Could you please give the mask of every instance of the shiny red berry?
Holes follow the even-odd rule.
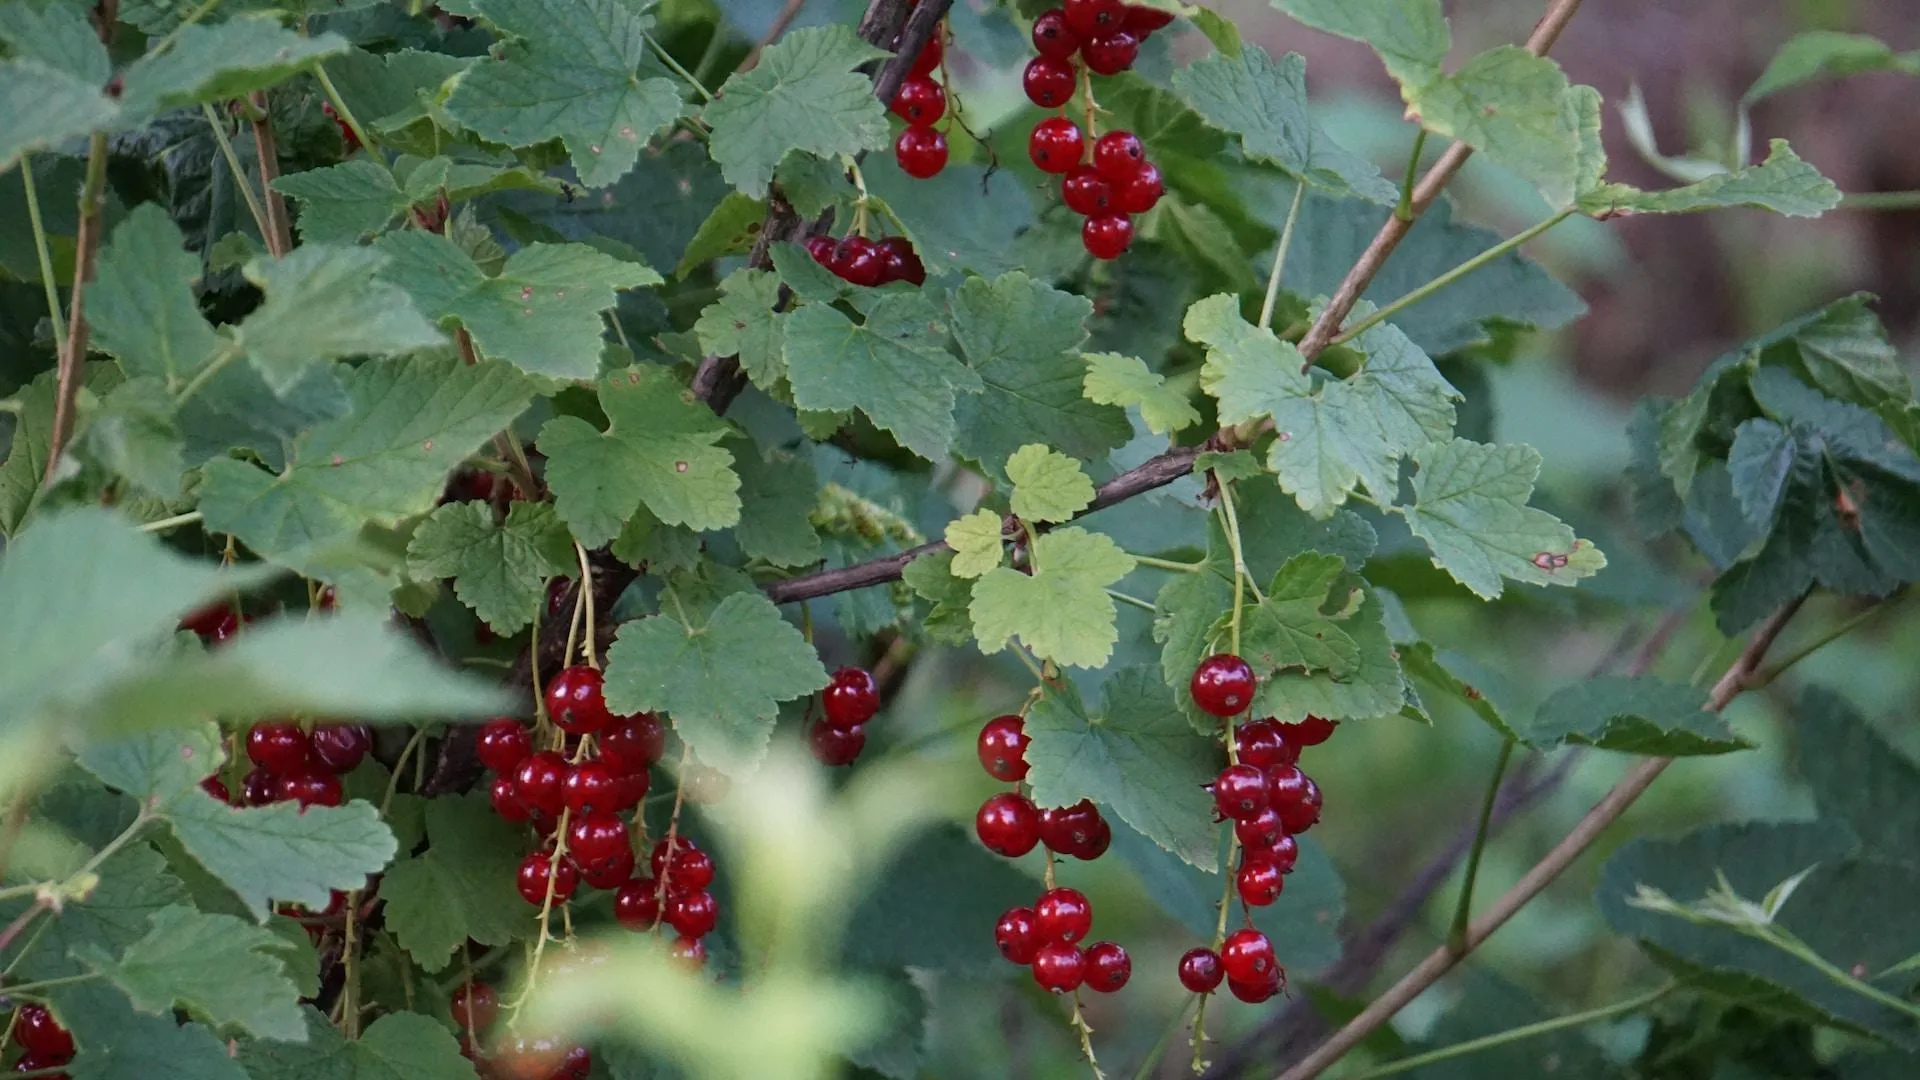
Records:
[[[948,164],[949,148],[945,136],[933,127],[911,126],[902,131],[895,141],[896,161],[903,172],[917,179],[927,179],[939,173]]]
[[[315,769],[310,769],[280,777],[279,800],[298,802],[302,808],[313,806],[338,807],[343,799],[343,789],[338,775]]]
[[[842,729],[831,726],[822,718],[809,725],[808,736],[809,748],[817,760],[830,767],[850,766],[863,751],[866,739],[863,726]]]
[[[513,771],[513,780],[518,801],[530,811],[556,817],[564,807],[563,785],[569,765],[557,751],[543,751],[526,757]]]
[[[279,800],[280,794],[280,776],[262,765],[249,771],[242,779],[242,796],[244,805],[255,806],[264,806]]]
[[[493,720],[482,726],[476,739],[476,753],[482,763],[497,774],[507,774],[532,752],[531,733],[519,720],[504,717]]]
[[[514,779],[510,776],[499,776],[492,781],[489,788],[489,801],[496,814],[506,821],[518,823],[529,820],[531,811],[520,801]]]
[[[1091,928],[1093,916],[1090,900],[1082,893],[1072,888],[1055,888],[1044,893],[1034,904],[1036,929],[1043,940],[1076,943],[1084,938]]]
[[[1150,162],[1143,162],[1133,176],[1114,184],[1114,203],[1117,209],[1130,214],[1143,214],[1153,209],[1164,192],[1164,184],[1159,170]]]
[[[453,991],[450,1002],[451,1012],[456,1025],[466,1032],[483,1032],[492,1024],[498,1013],[498,998],[493,988],[488,984],[471,982],[462,984]]]
[[[1042,55],[1030,60],[1023,72],[1022,87],[1030,101],[1043,108],[1054,109],[1066,104],[1073,96],[1076,81],[1073,66],[1066,60]]]
[[[583,664],[563,669],[546,686],[545,699],[548,711],[555,725],[569,734],[594,734],[603,730],[613,721],[603,695],[603,677],[598,670]]]
[[[665,916],[666,921],[685,938],[700,938],[712,931],[717,924],[718,914],[717,900],[710,893],[703,890],[678,894],[669,898]]]
[[[1002,914],[995,927],[995,942],[1001,953],[1010,962],[1024,966],[1032,963],[1043,942],[1037,930],[1034,910],[1026,907],[1015,907]]]
[[[621,926],[634,931],[650,931],[659,921],[660,912],[658,883],[652,878],[635,878],[619,887],[615,897],[614,911],[616,919]]]
[[[1228,933],[1223,943],[1220,956],[1228,979],[1252,985],[1261,983],[1278,969],[1272,942],[1263,932],[1248,927]]]
[[[35,1003],[23,1003],[17,1008],[13,1031],[15,1041],[28,1052],[47,1060],[50,1065],[63,1064],[75,1055],[75,1045],[71,1035],[52,1015],[46,1007]]]
[[[1123,9],[1123,28],[1144,40],[1150,34],[1163,28],[1171,23],[1175,16],[1170,12],[1141,5],[1128,4]]]
[[[1034,164],[1045,173],[1065,174],[1081,161],[1084,151],[1084,139],[1080,128],[1067,118],[1056,116],[1044,119],[1034,126],[1029,139],[1029,155]]]
[[[1259,853],[1259,858],[1275,865],[1282,874],[1291,873],[1297,864],[1299,851],[1297,842],[1291,835],[1285,836],[1269,848]]]
[[[1267,808],[1269,803],[1266,778],[1262,771],[1253,765],[1229,765],[1219,773],[1212,786],[1214,802],[1222,815],[1237,821],[1254,817]]]
[[[1266,851],[1284,840],[1287,834],[1278,811],[1269,806],[1252,816],[1234,820],[1235,835],[1243,847],[1256,851]]]
[[[242,620],[231,601],[220,601],[190,613],[179,621],[178,628],[194,632],[208,645],[224,642],[238,633]]]
[[[253,763],[276,773],[285,774],[304,770],[310,765],[310,745],[307,735],[297,725],[290,723],[263,723],[255,725],[249,730],[246,741],[246,754]]]
[[[1123,947],[1112,941],[1101,941],[1088,946],[1084,953],[1085,965],[1084,984],[1096,992],[1109,993],[1117,991],[1126,985],[1131,976],[1131,958]]]
[[[927,276],[924,264],[907,238],[897,236],[884,238],[875,244],[875,249],[883,258],[886,271],[885,276],[887,281],[902,281],[918,286],[924,284]]]
[[[1130,69],[1136,60],[1140,46],[1140,38],[1125,29],[1116,29],[1111,32],[1087,39],[1081,47],[1081,55],[1088,68],[1095,74],[1110,76]]]
[[[1244,711],[1251,705],[1256,687],[1256,679],[1250,666],[1238,655],[1223,653],[1209,656],[1198,664],[1190,682],[1190,692],[1195,702],[1202,710],[1219,717],[1230,717]]]
[[[217,773],[202,779],[199,786],[209,795],[224,803],[232,803],[232,795],[223,779]]]
[[[1074,855],[1090,848],[1098,838],[1100,826],[1104,823],[1096,806],[1089,800],[1084,799],[1069,807],[1044,809],[1040,811],[1039,826],[1041,840],[1051,850],[1058,854]]]
[[[1113,183],[1132,178],[1146,160],[1145,150],[1139,139],[1131,131],[1117,130],[1104,134],[1095,142],[1092,153],[1092,163],[1100,175]]]
[[[1265,906],[1273,903],[1280,896],[1284,886],[1284,873],[1272,862],[1257,858],[1243,858],[1242,864],[1236,876],[1236,889],[1243,902],[1250,907]]]
[[[715,867],[710,855],[698,849],[687,848],[676,852],[673,858],[669,884],[670,889],[676,892],[705,890],[715,879]]]
[[[1070,993],[1081,985],[1085,972],[1085,959],[1079,947],[1063,941],[1055,941],[1040,947],[1031,965],[1033,976],[1038,985],[1055,993]]]
[[[1082,845],[1065,853],[1083,861],[1091,861],[1097,859],[1107,851],[1111,843],[1112,837],[1111,826],[1102,818],[1097,822],[1093,835]]]
[[[1308,715],[1301,721],[1281,725],[1288,739],[1300,747],[1319,745],[1329,740],[1339,722],[1312,715]]]
[[[630,847],[622,847],[612,858],[580,866],[583,881],[590,887],[598,889],[617,889],[630,879],[637,861]]]
[[[1283,812],[1283,825],[1285,807],[1303,800],[1306,793],[1307,776],[1294,764],[1274,765],[1265,770],[1270,804],[1277,810]]]
[[[593,811],[613,811],[620,800],[620,780],[602,762],[586,761],[569,766],[562,785],[563,806],[577,815]]]
[[[310,735],[311,754],[318,763],[337,774],[344,774],[356,768],[370,750],[372,741],[370,729],[365,724],[329,724],[317,726]]]
[[[1094,216],[1108,213],[1114,202],[1112,186],[1090,165],[1077,165],[1064,176],[1061,185],[1062,199],[1069,209],[1084,216]]]
[[[1209,993],[1219,986],[1225,974],[1220,957],[1208,948],[1195,948],[1182,955],[1178,965],[1178,976],[1183,986],[1192,993]]]
[[[627,775],[643,773],[663,756],[665,744],[665,730],[659,720],[650,714],[642,713],[631,716],[617,717],[600,738],[597,747],[601,762],[617,775]]]
[[[552,896],[555,904],[569,899],[577,888],[579,881],[578,869],[569,858],[561,857],[556,861],[550,852],[536,852],[527,856],[520,865],[516,883],[520,894],[525,901],[535,906],[542,906],[546,902],[550,872],[552,877]]]
[[[580,863],[594,863],[612,860],[624,849],[630,850],[629,830],[625,822],[610,812],[586,813],[571,821],[567,830],[568,856]]]
[[[557,1068],[545,1080],[587,1080],[591,1074],[593,1063],[592,1053],[588,1047],[576,1045],[566,1052]]]
[[[1299,834],[1309,830],[1320,820],[1323,800],[1320,788],[1314,780],[1303,775],[1303,783],[1300,795],[1292,801],[1278,806],[1284,824],[1290,834]]]
[[[691,839],[684,835],[677,834],[672,837],[671,850],[669,846],[669,839],[664,837],[655,843],[649,855],[649,868],[652,875],[658,879],[667,870],[670,858],[699,849]]]
[[[1039,840],[1039,813],[1029,799],[1016,793],[1002,793],[991,797],[982,804],[976,816],[976,832],[984,846],[995,853],[1009,857],[1018,857],[1032,850]]]
[[[1069,59],[1081,47],[1081,37],[1068,26],[1064,12],[1057,8],[1044,12],[1036,18],[1032,32],[1032,40],[1036,50],[1042,57],[1063,60]]]
[[[945,90],[939,83],[926,76],[916,76],[905,79],[901,84],[890,107],[892,112],[910,124],[924,126],[933,124],[945,114],[947,103]]]
[[[944,56],[944,45],[940,34],[936,33],[919,52],[909,70],[909,77],[927,75],[939,67]]]
[[[988,774],[999,780],[1011,783],[1020,781],[1026,777],[1029,767],[1024,757],[1024,752],[1030,740],[1024,731],[1024,721],[1020,716],[1008,714],[1000,716],[988,722],[980,731],[977,743],[978,758]]]
[[[1240,1001],[1251,1004],[1258,1004],[1269,1000],[1278,992],[1279,986],[1278,970],[1261,982],[1252,983],[1228,979],[1229,992]]]
[[[1280,724],[1271,718],[1250,721],[1239,726],[1235,734],[1237,759],[1242,763],[1265,769],[1275,765],[1292,764],[1298,759],[1298,749],[1286,739]]]
[[[833,238],[826,236],[808,236],[804,242],[805,249],[817,264],[830,269],[833,253],[837,243]]]
[[[1083,39],[1092,38],[1120,28],[1123,24],[1125,16],[1122,0],[1064,0],[1062,7],[1066,26]]]
[[[822,695],[823,710],[828,723],[837,728],[848,728],[863,725],[878,712],[880,702],[877,685],[868,670],[844,666],[835,672],[831,682]]]
[[[1088,218],[1082,225],[1082,243],[1090,255],[1098,259],[1107,260],[1115,259],[1125,252],[1133,237],[1133,226],[1130,218],[1123,214],[1107,214]]]

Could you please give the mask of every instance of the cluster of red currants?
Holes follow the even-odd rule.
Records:
[[[344,119],[340,117],[331,102],[321,104],[323,113],[332,120],[338,129],[344,146],[344,151],[346,155],[350,156],[360,148],[361,144],[358,137]]]
[[[1015,907],[1002,914],[995,927],[995,941],[1003,956],[1015,964],[1029,967],[1038,986],[1056,993],[1071,993],[1083,985],[1099,993],[1112,993],[1124,987],[1131,975],[1131,960],[1125,949],[1113,941],[1100,941],[1082,948],[1078,944],[1092,929],[1092,908],[1087,896],[1072,888],[1052,888],[1041,895],[1032,907]]]
[[[945,29],[944,22],[916,56],[890,105],[890,110],[908,124],[895,141],[895,158],[902,171],[917,179],[927,179],[939,173],[949,161],[949,148],[945,135],[933,126],[945,116],[948,106],[946,89],[931,76],[941,65],[944,55],[943,35]]]
[[[484,1080],[586,1080],[592,1069],[593,1059],[589,1048],[578,1044],[566,1045],[553,1040],[509,1038],[490,1055],[479,1050],[480,1041],[497,1018],[500,1005],[495,989],[484,982],[467,982],[454,989],[449,1002],[453,1018],[461,1033],[461,1052],[474,1064],[477,1074]]]
[[[1066,116],[1051,116],[1038,123],[1031,132],[1028,147],[1031,160],[1044,172],[1062,176],[1061,197],[1070,210],[1087,218],[1082,227],[1083,247],[1097,259],[1115,259],[1128,248],[1133,238],[1132,216],[1152,210],[1165,189],[1158,169],[1146,157],[1144,146],[1130,131],[1113,131],[1094,139],[1089,154],[1088,134]],[[1171,14],[1114,0],[1067,0],[1063,7],[1047,11],[1036,19],[1031,37],[1038,53],[1023,73],[1023,86],[1029,99],[1043,108],[1060,109],[1072,98],[1078,78],[1077,65],[1095,74],[1112,75],[1130,68],[1145,36],[1171,22]]]
[[[809,746],[816,759],[829,766],[851,765],[865,747],[864,724],[879,712],[878,686],[869,671],[860,668],[844,667],[835,672],[830,683],[821,696],[823,716],[813,722],[808,731]]]
[[[202,780],[202,787],[211,795],[233,805],[262,806],[277,802],[298,802],[302,808],[315,805],[339,806],[344,796],[340,777],[361,764],[372,746],[371,732],[364,724],[320,724],[307,731],[295,723],[282,721],[257,724],[248,729],[244,748],[253,768],[243,776],[238,799],[233,796],[217,773]]]
[[[917,287],[926,281],[926,268],[908,239],[900,236],[888,237],[873,241],[856,234],[837,240],[824,236],[809,237],[804,244],[809,255],[820,265],[846,282],[866,287],[876,287],[902,280]]]
[[[71,1061],[77,1051],[73,1038],[44,1005],[29,1002],[18,1004],[11,1025],[13,1041],[25,1051],[13,1066],[15,1072],[31,1072],[59,1067]],[[67,1073],[49,1074],[48,1080],[68,1080]]]

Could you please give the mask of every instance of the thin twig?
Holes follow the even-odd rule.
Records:
[[[271,230],[265,209],[246,174],[229,137],[223,121],[210,104],[202,103],[202,112],[209,125],[237,186],[263,240],[270,236]]]
[[[83,377],[83,364],[87,351],[89,330],[84,311],[85,286],[92,280],[100,239],[108,150],[106,133],[97,131],[90,138],[85,181],[79,204],[80,220],[78,229],[73,282],[70,292],[66,339],[58,357],[58,383],[54,419],[50,434],[43,483],[50,486],[57,474],[62,453],[73,432],[77,397]]]
[[[33,172],[31,155],[22,155],[20,165],[24,191],[39,269],[45,294],[57,356],[65,353],[66,331],[45,228],[40,208]]]
[[[1396,1060],[1351,1076],[1347,1080],[1379,1080],[1430,1064],[1556,1032],[1584,1026],[1640,1011],[1658,1002],[1676,988],[1675,983],[1667,983],[1654,989],[1612,1004],[1509,1029]]]
[[[285,257],[293,248],[290,220],[285,200],[273,185],[279,174],[277,142],[273,131],[265,91],[253,91],[247,99],[252,111],[251,124],[254,137],[269,233],[263,237],[271,253],[277,258]]]
[[[1471,920],[1473,894],[1492,819],[1499,797],[1502,782],[1517,742],[1509,738],[1503,740],[1477,825],[1472,846],[1467,859],[1464,877],[1447,941],[1451,948],[1463,949],[1467,930]]]
[[[743,60],[736,70],[740,72],[750,71],[757,65],[764,49],[775,42],[786,32],[805,6],[808,0],[788,0],[777,15],[765,33]]]

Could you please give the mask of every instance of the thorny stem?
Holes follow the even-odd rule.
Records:
[[[266,212],[260,201],[239,160],[222,121],[210,103],[202,103],[202,112],[209,125],[237,186],[263,240],[271,235]]]
[[[1269,329],[1276,306],[1284,269],[1306,190],[1306,183],[1298,182],[1277,245],[1257,325],[1262,329]]]
[[[1516,235],[1498,243],[1376,310],[1336,335],[1328,344],[1333,345],[1343,344],[1402,310],[1427,298],[1549,230],[1574,215],[1574,210],[1568,209],[1555,214]]]
[[[97,131],[90,139],[85,182],[79,203],[80,216],[66,337],[58,359],[58,384],[54,419],[49,439],[43,485],[51,484],[57,472],[63,450],[74,429],[77,398],[83,376],[83,365],[88,345],[88,327],[84,312],[84,287],[91,280],[100,239],[108,150],[106,133]]]
[[[1464,879],[1447,939],[1448,948],[1457,951],[1465,951],[1467,929],[1471,921],[1472,899],[1478,871],[1484,851],[1494,810],[1504,778],[1516,744],[1514,739],[1503,740],[1481,810],[1472,846],[1465,865]]]
[[[50,315],[52,333],[58,356],[65,353],[66,332],[47,237],[37,195],[37,188],[34,180],[31,155],[21,155],[21,174],[32,233],[48,311]]]
[[[1556,1032],[1585,1026],[1643,1010],[1665,997],[1677,987],[1668,983],[1655,989],[1615,1003],[1518,1027],[1438,1048],[1434,1050],[1400,1059],[1347,1076],[1347,1080],[1377,1080],[1438,1062]]]
[[[377,143],[354,115],[332,82],[322,63],[315,63],[312,71],[332,106],[336,114],[351,130],[360,144],[371,152],[377,152]]]

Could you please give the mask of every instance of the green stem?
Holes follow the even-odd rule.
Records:
[[[1803,645],[1782,659],[1770,665],[1747,682],[1746,688],[1750,690],[1765,687],[1787,671],[1816,652],[1851,632],[1880,614],[1888,605],[1888,601],[1883,600],[1868,607],[1841,622]]]
[[[63,313],[53,269],[47,237],[39,204],[30,155],[21,155],[21,172],[28,212],[48,310],[51,317],[52,331],[57,353],[64,353],[66,339]]]
[[[1465,867],[1465,875],[1447,940],[1449,949],[1457,954],[1465,953],[1468,930],[1471,921],[1473,893],[1499,792],[1516,744],[1513,739],[1505,739],[1502,744],[1483,802],[1475,835]]]
[[[425,728],[416,728],[393,765],[380,808],[380,818],[386,819],[393,799],[396,795],[400,777],[410,756],[414,754],[424,740],[426,733]]]
[[[1439,1048],[1435,1050],[1401,1059],[1349,1075],[1346,1080],[1376,1080],[1434,1063],[1555,1032],[1584,1026],[1639,1011],[1653,1004],[1673,991],[1675,985],[1667,984],[1656,989],[1610,1005],[1530,1024]]]
[[[703,83],[712,73],[715,66],[728,39],[724,27],[724,23],[716,22],[711,35],[694,69],[694,80]]]
[[[1149,612],[1157,615],[1161,611],[1156,605],[1150,602],[1113,589],[1109,588],[1105,590],[1112,599]]]
[[[1343,344],[1402,310],[1423,300],[1549,230],[1575,213],[1571,208],[1560,212],[1471,258],[1421,286],[1377,309],[1369,315],[1348,327],[1330,341],[1332,345]]]
[[[242,350],[236,346],[229,346],[198,372],[181,391],[175,402],[176,408],[185,404],[214,377],[227,366],[242,355]]]
[[[1047,680],[1045,674],[1036,662],[1028,654],[1024,647],[1016,645],[1012,650],[1017,659],[1032,673],[1038,683],[1044,684]]]
[[[1133,1075],[1132,1080],[1150,1080],[1157,1075],[1159,1063],[1164,1057],[1178,1031],[1184,1024],[1188,1002],[1183,1000],[1155,1043],[1150,1048]]]
[[[1412,210],[1412,194],[1417,181],[1419,165],[1428,136],[1427,129],[1421,128],[1418,132],[1408,159],[1400,196],[1394,215],[1396,219],[1405,222],[1411,222],[1414,216]]]
[[[263,242],[271,246],[272,235],[266,212],[243,169],[222,122],[210,103],[202,103],[203,114],[210,126],[222,153],[255,223]]]
[[[182,32],[196,23],[220,4],[222,0],[207,0],[186,15],[154,46],[148,50],[147,55],[156,56],[163,54],[173,46]]]
[[[1270,327],[1276,305],[1284,268],[1305,194],[1306,184],[1298,183],[1278,242],[1259,318],[1258,326],[1263,330]]]
[[[139,525],[138,531],[150,533],[163,531],[174,528],[196,523],[202,520],[202,511],[195,510]]]
[[[1737,927],[1742,933],[1770,944],[1809,965],[1843,988],[1902,1014],[1913,1020],[1920,1020],[1920,1005],[1883,991],[1830,962],[1789,932],[1770,926],[1759,928]]]
[[[372,152],[377,152],[377,145],[367,130],[362,126],[335,87],[322,64],[316,63],[312,70],[338,116],[354,134],[362,146]]]
[[[100,977],[99,973],[88,973],[9,986],[5,987],[5,993],[11,996],[40,996],[44,991],[64,986],[87,982]]]
[[[1173,572],[1184,573],[1200,573],[1205,567],[1205,563],[1188,563],[1141,555],[1131,555],[1136,563],[1142,566]]]
[[[647,44],[663,63],[690,86],[707,102],[715,101],[715,96],[704,85],[702,81],[678,62],[651,34],[643,33],[643,37]]]
[[[1856,193],[1843,195],[1839,209],[1871,211],[1888,211],[1920,208],[1920,189],[1907,191]]]

